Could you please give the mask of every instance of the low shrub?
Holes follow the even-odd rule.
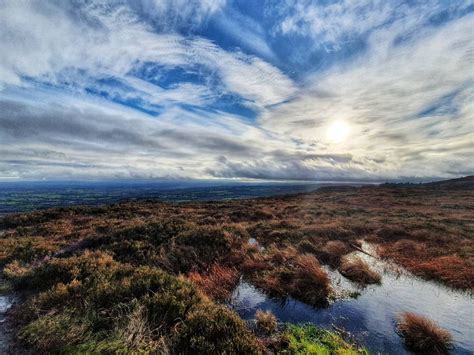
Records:
[[[164,262],[175,272],[187,273],[192,270],[204,270],[212,263],[221,261],[232,252],[233,241],[233,235],[229,232],[217,227],[204,227],[200,226],[189,230],[182,233],[176,237],[164,247],[163,258],[168,259]]]
[[[197,309],[207,301],[194,286],[183,278],[177,278],[159,269],[146,266],[136,267],[116,262],[108,254],[87,252],[82,255],[62,260],[53,260],[29,272],[29,284],[36,285],[42,277],[50,277],[58,282],[26,303],[19,313],[23,313],[17,319],[22,323],[21,338],[25,343],[42,352],[128,353],[134,351],[161,352],[168,347],[175,328],[181,320],[185,319],[192,309]],[[53,282],[44,279],[45,284]]]
[[[410,236],[409,232],[403,227],[402,226],[394,225],[387,225],[377,230],[376,234],[385,241],[395,241],[401,239],[405,239]]]
[[[74,312],[66,311],[59,314],[46,315],[33,321],[25,326],[19,334],[19,338],[29,345],[42,352],[46,352],[56,351],[70,347],[82,342],[88,341],[92,336],[89,325],[84,318],[79,318]]]
[[[437,324],[430,320],[419,315],[409,312],[400,315],[397,327],[399,334],[403,338],[406,345],[409,349],[417,352],[433,354],[447,354],[451,346],[452,338],[449,332],[439,327]]]
[[[174,349],[177,353],[194,354],[258,354],[263,352],[255,336],[247,329],[245,324],[237,314],[224,306],[208,303],[193,309],[185,319],[180,328],[174,345]]]
[[[4,274],[7,280],[10,280],[16,287],[23,288],[44,290],[49,288],[58,283],[68,283],[74,279],[84,280],[91,279],[91,275],[100,276],[107,278],[110,274],[111,270],[119,271],[119,263],[113,260],[112,255],[108,253],[99,251],[93,252],[87,251],[79,256],[75,256],[68,258],[53,258],[48,260],[36,267],[23,265],[15,261],[7,265],[4,270]]]
[[[272,333],[277,329],[278,323],[276,317],[269,311],[256,310],[255,318],[257,330],[261,331],[264,333],[268,334]]]
[[[257,269],[250,276],[253,283],[258,287],[264,290],[271,295],[278,297],[285,297],[289,295],[301,300],[314,306],[325,306],[332,291],[330,280],[327,274],[321,267],[317,259],[310,254],[298,255],[295,249],[291,247],[283,249],[279,249],[273,247],[268,249],[268,254],[264,257],[264,261],[268,266],[262,270]]]

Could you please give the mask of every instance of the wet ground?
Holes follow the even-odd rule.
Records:
[[[284,300],[271,298],[245,281],[241,281],[232,296],[231,304],[245,320],[251,320],[258,309],[269,310],[282,322],[310,322],[328,328],[346,331],[351,339],[368,348],[372,353],[397,354],[407,353],[400,338],[395,331],[397,315],[401,312],[414,312],[432,319],[452,334],[454,341],[453,354],[472,354],[474,350],[474,298],[469,294],[452,290],[433,282],[428,282],[413,276],[397,267],[357,251],[354,256],[361,257],[382,274],[382,285],[373,285],[362,289],[345,278],[336,271],[329,271],[336,293],[357,291],[361,294],[355,299],[345,299],[337,301],[327,308],[317,309],[291,298]],[[365,243],[365,249],[371,253],[375,253]]]
[[[9,350],[12,339],[12,335],[11,330],[7,325],[6,320],[6,313],[13,303],[14,299],[12,295],[0,295],[0,354],[7,354]]]

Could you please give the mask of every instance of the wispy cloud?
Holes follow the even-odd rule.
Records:
[[[473,5],[465,1],[395,2],[342,0],[338,2],[294,1],[267,3],[258,12],[245,3],[218,0],[197,1],[0,1],[0,175],[23,178],[145,177],[290,179],[307,180],[375,180],[408,177],[456,176],[474,170],[473,113]],[[336,121],[336,127],[346,127],[348,136],[343,141],[332,139],[328,132]]]

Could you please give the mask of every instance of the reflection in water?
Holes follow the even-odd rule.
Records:
[[[0,295],[0,354],[4,354],[8,353],[9,345],[11,338],[11,334],[9,328],[8,330],[5,323],[6,319],[6,313],[13,303],[13,298],[9,296]]]
[[[406,311],[412,311],[432,319],[452,334],[455,344],[454,354],[471,354],[474,349],[474,305],[472,296],[465,293],[454,291],[437,284],[425,281],[403,272],[398,271],[386,263],[357,252],[356,255],[363,258],[383,274],[382,286],[374,285],[358,291],[362,294],[356,299],[341,300],[324,309],[317,309],[291,298],[284,302],[270,298],[251,285],[243,281],[237,286],[232,296],[231,304],[244,319],[252,319],[257,309],[270,310],[283,322],[310,322],[329,328],[333,326],[349,332],[357,342],[366,346],[373,352],[396,354],[406,353],[400,337],[395,333],[395,325],[397,314]],[[343,277],[336,271],[331,271],[330,275],[337,288],[356,291],[358,287]]]

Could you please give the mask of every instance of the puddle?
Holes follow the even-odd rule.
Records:
[[[0,295],[0,354],[6,354],[9,352],[10,346],[12,340],[12,336],[11,331],[7,328],[6,319],[6,313],[11,306],[13,305],[14,299],[11,295]]]
[[[452,334],[454,341],[453,354],[472,354],[474,347],[474,298],[470,295],[452,290],[438,284],[420,279],[402,271],[399,268],[357,251],[354,255],[362,257],[383,275],[382,286],[374,285],[361,289],[334,270],[329,273],[336,290],[359,291],[361,295],[356,299],[345,299],[337,301],[327,308],[318,309],[290,298],[284,300],[272,299],[245,281],[241,281],[232,294],[231,305],[246,320],[253,319],[257,309],[270,310],[283,322],[310,322],[328,328],[336,327],[350,333],[354,340],[368,348],[372,353],[397,354],[407,354],[400,337],[395,333],[395,325],[397,314],[406,311],[416,312],[433,320]]]

